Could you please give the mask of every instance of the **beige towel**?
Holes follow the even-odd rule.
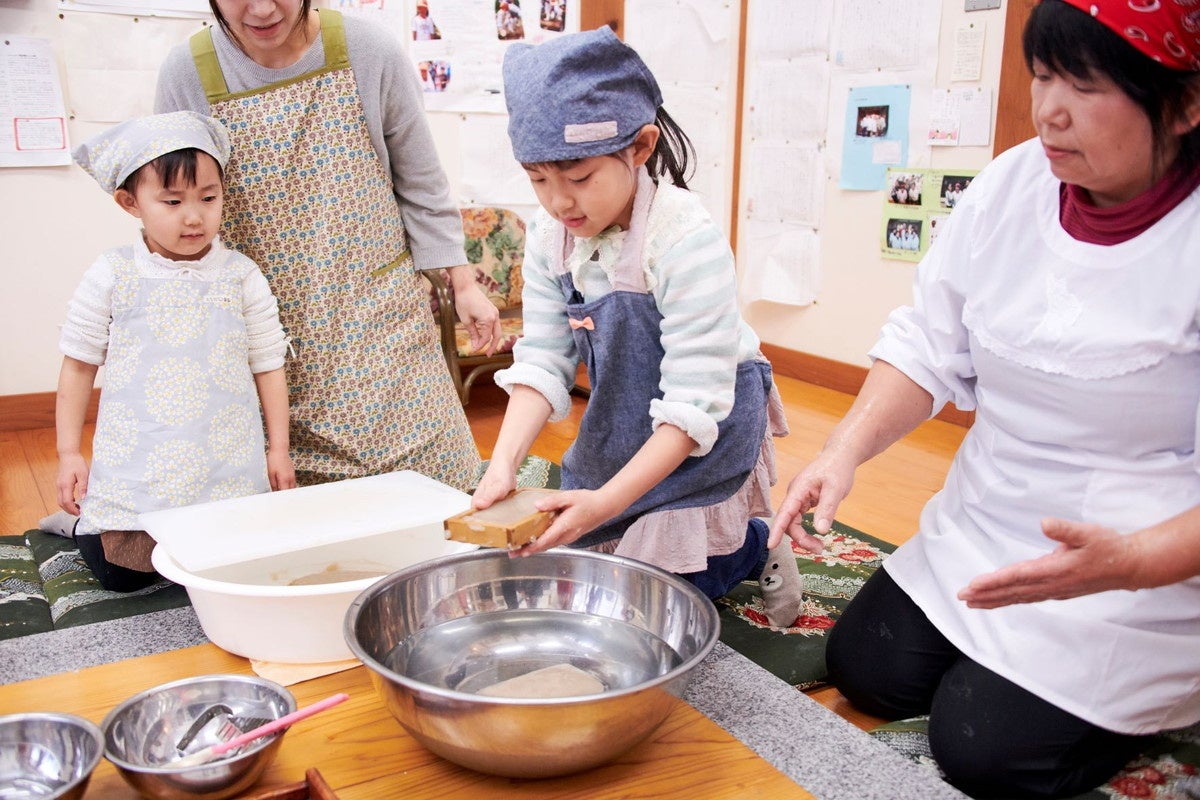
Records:
[[[251,669],[259,676],[287,686],[360,666],[362,662],[356,659],[349,659],[341,661],[318,663],[305,663],[293,664],[250,659]]]

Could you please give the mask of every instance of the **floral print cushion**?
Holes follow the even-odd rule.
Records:
[[[746,581],[716,602],[721,624],[720,640],[783,680],[801,689],[814,688],[827,682],[825,651],[827,634],[850,600],[896,546],[835,521],[828,535],[815,534],[806,518],[805,529],[824,540],[824,551],[818,555],[802,552],[796,554],[804,585],[804,599],[800,616],[787,628],[770,627],[764,612],[760,591],[756,581]]]
[[[1163,732],[1148,738],[1143,751],[1103,785],[1074,797],[1070,800],[1183,800],[1200,796],[1200,723],[1184,729]],[[870,731],[871,736],[889,746],[911,761],[944,777],[932,755],[928,739],[928,715],[884,724]]]

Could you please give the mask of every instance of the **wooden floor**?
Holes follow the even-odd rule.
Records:
[[[929,421],[881,455],[859,469],[854,489],[836,514],[839,521],[895,544],[903,543],[915,529],[921,506],[940,488],[951,459],[966,429],[941,421]],[[19,533],[36,526],[38,518],[57,509],[54,484],[57,458],[53,428],[0,433],[0,534]],[[772,495],[777,504],[784,496],[788,482],[819,450],[827,434],[850,406],[851,396],[777,376],[791,432],[788,437],[776,440],[780,481]],[[492,385],[475,387],[467,411],[476,441],[484,457],[489,457],[502,417],[506,396]],[[572,439],[586,403],[575,397],[572,413],[563,421],[547,425],[530,452],[558,462]],[[810,693],[816,700],[862,728],[873,727],[879,721],[851,708],[835,689],[825,688]],[[84,437],[90,441],[91,426]]]

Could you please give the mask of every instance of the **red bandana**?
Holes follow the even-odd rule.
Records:
[[[1068,4],[1089,14],[1099,22],[1122,36],[1139,51],[1169,68],[1184,71],[1200,71],[1200,0],[1063,0]]]

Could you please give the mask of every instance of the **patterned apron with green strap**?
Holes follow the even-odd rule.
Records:
[[[480,460],[440,348],[425,289],[415,269],[390,178],[372,145],[349,61],[341,15],[320,10],[325,67],[294,79],[238,94],[229,93],[207,29],[191,37],[191,50],[214,116],[228,126],[233,152],[227,170],[223,240],[260,264],[279,302],[280,316],[297,355],[287,365],[291,412],[291,448],[299,482],[303,485],[409,468],[465,491],[475,485]]]

